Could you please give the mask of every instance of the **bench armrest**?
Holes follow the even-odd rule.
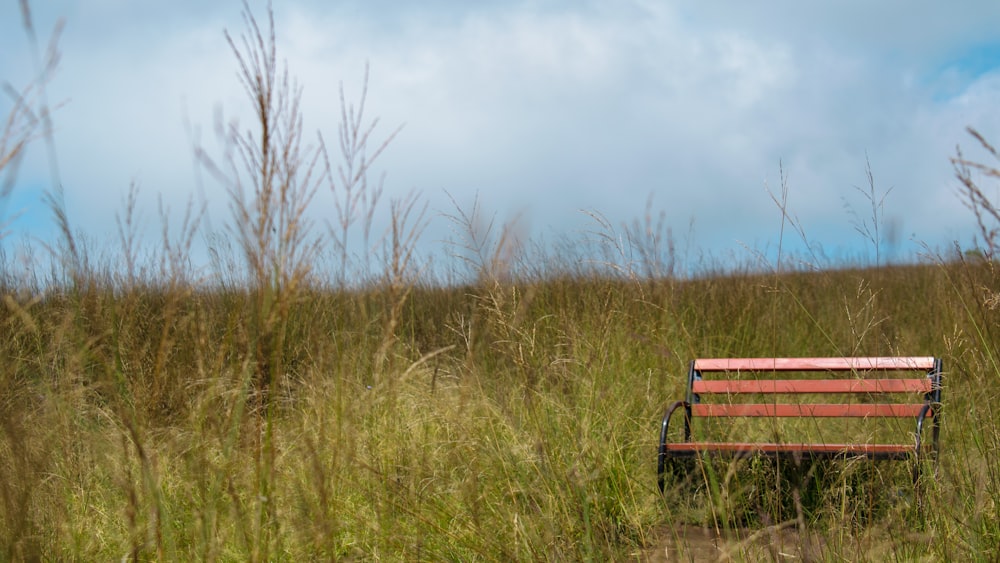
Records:
[[[690,404],[686,401],[675,401],[667,410],[662,420],[658,452],[658,461],[657,465],[658,485],[661,492],[664,492],[664,483],[667,455],[667,442],[669,422],[675,410],[679,408],[683,407],[685,412],[684,431],[684,440],[690,440]]]
[[[930,415],[936,419],[940,413],[935,412],[933,403],[928,401],[923,406],[918,414],[916,421],[916,450],[918,457],[921,449],[923,421]],[[932,432],[932,450],[936,453],[938,446],[938,438],[936,425]]]
[[[938,418],[940,413],[935,411],[934,403],[928,400],[921,409],[917,417],[916,424],[915,447],[915,460],[913,472],[913,480],[916,485],[920,474],[920,464],[922,444],[922,429],[925,418],[930,414],[934,419],[934,426],[932,430],[932,455],[937,459],[938,443]]]

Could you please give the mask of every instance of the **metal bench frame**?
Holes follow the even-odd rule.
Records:
[[[923,451],[937,458],[941,420],[942,360],[932,357],[836,357],[832,358],[759,358],[695,359],[690,364],[686,399],[672,404],[662,418],[658,456],[658,483],[661,493],[665,486],[665,474],[669,460],[677,458],[694,458],[704,454],[744,457],[759,455],[775,458],[808,459],[830,459],[860,457],[876,460],[914,460],[913,478],[916,483],[920,473],[920,459]],[[691,422],[694,417],[725,417],[830,418],[915,417],[915,437],[911,443],[878,444],[868,443],[776,443],[692,441]],[[702,403],[702,396],[832,394],[881,396],[905,393],[920,393],[922,403],[853,402],[788,404],[773,402],[745,403]],[[835,379],[781,379],[777,377],[780,372],[849,372],[854,376]],[[668,428],[672,416],[679,408],[684,411],[684,442],[668,442]],[[738,373],[773,374],[773,378],[705,380],[705,373]],[[925,376],[917,378],[874,378],[871,373],[924,371]],[[933,422],[930,448],[921,439],[924,422],[929,416]]]

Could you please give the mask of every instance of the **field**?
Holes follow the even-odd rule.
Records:
[[[232,44],[260,125],[256,133],[229,132],[232,154],[218,159],[198,148],[202,166],[229,186],[233,213],[229,242],[210,238],[212,265],[192,267],[192,246],[201,234],[197,208],[153,250],[139,247],[134,190],[120,213],[118,247],[94,247],[74,233],[56,190],[48,198],[62,240],[43,257],[29,262],[0,239],[0,560],[118,560],[303,561],[328,559],[462,561],[579,560],[996,560],[1000,555],[1000,334],[1000,285],[991,220],[1000,216],[967,171],[996,169],[958,160],[955,167],[983,236],[981,250],[929,252],[908,264],[888,264],[879,258],[882,197],[871,183],[872,216],[858,224],[876,259],[806,268],[814,257],[785,256],[775,264],[758,258],[685,268],[655,214],[619,228],[595,212],[593,238],[544,246],[519,241],[509,228],[484,229],[478,208],[430,219],[417,196],[382,203],[367,170],[385,145],[366,148],[370,130],[361,113],[345,107],[339,168],[327,166],[326,148],[304,149],[294,92],[280,81],[272,37],[251,18],[250,42]],[[939,355],[945,364],[941,457],[913,487],[907,463],[836,462],[791,468],[753,461],[708,463],[660,494],[656,484],[656,443],[664,407],[683,396],[688,362],[695,357],[890,355]],[[0,138],[0,171],[50,129],[37,118],[43,81],[24,91]],[[449,250],[450,266],[429,268],[417,251],[419,235],[429,220],[450,220],[465,239]],[[306,220],[313,193],[328,185],[339,199],[337,227],[319,236]],[[381,244],[368,244],[367,217],[388,211],[392,227]],[[358,263],[347,238],[381,249]],[[788,222],[781,231],[804,237],[802,226]]]
[[[557,279],[438,288],[412,286],[404,301],[391,289],[299,290],[275,323],[261,316],[266,300],[247,290],[117,285],[97,279],[58,294],[32,297],[11,287],[4,292],[2,410],[1,539],[7,558],[285,560],[348,558],[407,560],[641,559],[660,542],[698,536],[677,531],[706,528],[736,539],[795,531],[797,537],[814,537],[812,549],[826,559],[991,558],[998,548],[996,448],[999,444],[993,312],[984,301],[997,279],[989,262],[961,262],[782,275],[734,274],[697,280]],[[722,487],[710,490],[699,479],[670,488],[663,497],[656,491],[655,452],[659,418],[666,404],[683,395],[687,359],[697,356],[939,354],[946,364],[943,447],[937,478],[929,471],[921,485],[923,505],[918,508],[905,464],[834,463],[815,470],[811,486],[789,497],[796,477],[745,465],[727,472]],[[734,558],[760,549],[759,542],[730,542]]]

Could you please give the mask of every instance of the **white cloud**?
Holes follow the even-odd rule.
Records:
[[[507,214],[526,208],[536,232],[571,232],[587,220],[576,210],[593,207],[619,223],[642,215],[650,192],[679,232],[695,217],[697,246],[720,254],[739,247],[738,240],[773,246],[781,217],[764,190],[765,182],[776,190],[780,160],[789,178],[791,207],[813,236],[827,248],[863,247],[843,207],[866,204],[855,186],[864,184],[865,160],[870,158],[879,188],[893,188],[885,207],[904,235],[936,245],[971,237],[971,220],[955,196],[950,162],[956,143],[969,144],[964,128],[973,124],[1000,144],[1000,119],[994,111],[999,74],[961,72],[956,58],[983,44],[999,43],[1000,6],[985,2],[962,11],[935,3],[731,4],[632,2],[485,3],[460,7],[448,2],[414,4],[386,2],[284,2],[276,9],[280,53],[303,86],[307,137],[320,128],[332,142],[340,115],[337,87],[343,80],[348,98],[356,101],[366,60],[372,64],[368,114],[381,117],[381,134],[407,124],[382,160],[390,195],[420,189],[438,210],[451,207],[445,191],[464,204],[479,191],[486,207]],[[176,209],[195,189],[190,140],[184,130],[184,110],[206,143],[213,141],[213,112],[220,104],[226,115],[245,115],[245,103],[222,29],[242,33],[239,4],[90,2],[63,1],[40,9],[39,20],[68,16],[62,69],[51,86],[52,98],[70,101],[57,115],[57,141],[74,219],[86,230],[110,230],[118,202],[134,178],[151,194],[163,193]],[[209,192],[215,226],[228,219],[224,196]],[[22,176],[30,186],[46,175],[39,158]],[[0,38],[16,34],[16,20],[1,12]],[[24,74],[17,61],[0,65],[0,76]]]

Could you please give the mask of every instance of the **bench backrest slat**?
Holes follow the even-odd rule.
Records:
[[[797,380],[699,380],[692,382],[692,391],[697,394],[782,394],[805,393],[926,393],[932,390],[932,380],[925,377],[917,379],[883,379]]]
[[[691,416],[729,417],[844,417],[863,418],[888,417],[916,417],[925,406],[921,404],[881,404],[862,403],[858,404],[691,404]],[[926,416],[934,416],[932,408]]]
[[[842,371],[859,370],[863,371],[874,370],[929,370],[934,369],[935,357],[835,357],[833,358],[732,358],[698,359],[694,361],[694,369],[701,372],[724,371]]]

